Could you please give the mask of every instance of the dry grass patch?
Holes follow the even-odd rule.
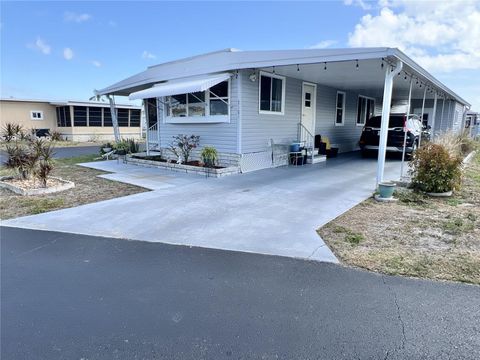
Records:
[[[72,158],[55,160],[56,165],[51,175],[57,177],[75,182],[75,188],[57,193],[38,196],[22,196],[5,189],[0,189],[0,219],[5,219],[34,214],[65,208],[73,207],[81,205],[143,192],[148,190],[143,188],[97,177],[96,175],[105,174],[105,172],[76,165],[78,163],[92,161],[98,155],[89,155]],[[0,169],[0,176],[12,174],[7,169]]]
[[[450,198],[432,198],[406,190],[396,193],[399,201],[395,203],[379,203],[372,199],[367,200],[318,230],[319,234],[331,248],[340,260],[346,264],[384,273],[436,279],[459,281],[480,284],[480,153],[466,169],[462,190]]]

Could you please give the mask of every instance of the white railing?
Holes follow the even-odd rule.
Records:
[[[149,128],[148,127],[146,139],[147,137],[147,143],[151,143],[158,144],[159,139],[158,138],[158,123],[156,123]]]
[[[307,152],[307,156],[310,156],[313,164],[314,152],[314,136],[303,124],[299,123],[298,124],[298,139],[306,150]]]

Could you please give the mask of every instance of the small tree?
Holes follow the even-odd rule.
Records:
[[[5,167],[16,170],[21,178],[24,180],[28,179],[34,166],[36,159],[31,151],[28,147],[16,143],[15,145],[7,146],[6,150],[8,157],[5,163]]]
[[[187,136],[188,135],[178,134],[180,135],[173,136],[173,140],[169,147],[172,153],[176,155],[179,159],[181,156],[186,164],[189,160],[192,150],[198,147],[200,140],[200,136],[193,135]]]
[[[41,182],[43,187],[47,187],[47,179],[50,173],[53,169],[53,161],[54,149],[51,143],[46,142],[42,140],[36,140],[34,143],[34,150],[37,157],[37,163],[34,170],[35,175]]]

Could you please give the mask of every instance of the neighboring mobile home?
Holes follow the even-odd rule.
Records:
[[[13,123],[21,125],[25,130],[34,129],[43,133],[54,131],[59,132],[65,140],[82,141],[114,140],[111,114],[109,104],[98,102],[30,100],[23,99],[3,98],[0,102],[0,116],[2,126],[7,123]],[[117,105],[116,108],[121,136],[128,138],[141,138],[141,120],[142,110],[141,106],[123,105]]]
[[[460,130],[467,102],[444,85],[400,51],[392,48],[353,48],[341,49],[266,51],[240,51],[228,49],[152,66],[142,72],[101,90],[96,94],[128,96],[132,99],[143,99],[147,118],[147,150],[152,151],[166,148],[176,134],[200,135],[201,145],[215,146],[220,153],[220,161],[237,162],[243,172],[283,164],[275,160],[273,147],[277,144],[285,145],[282,149],[288,149],[288,145],[296,141],[313,144],[316,135],[328,138],[333,146],[344,152],[358,149],[358,142],[365,122],[370,116],[382,114],[388,118],[391,106],[396,112],[400,108],[424,115],[425,121],[438,133],[447,129]]]

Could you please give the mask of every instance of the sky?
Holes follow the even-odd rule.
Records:
[[[94,89],[100,89],[143,70],[148,66],[180,58],[226,48],[250,50],[362,47],[367,46],[386,46],[399,48],[474,106],[480,112],[480,1],[461,0],[433,1],[380,0],[376,1],[354,0],[295,2],[241,2],[225,1],[221,2],[95,1],[14,2],[1,0],[0,5],[0,55],[1,97],[52,99],[88,100],[93,94]]]

